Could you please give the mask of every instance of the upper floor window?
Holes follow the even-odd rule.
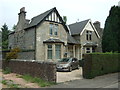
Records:
[[[49,33],[51,35],[53,35],[53,24],[50,24]]]
[[[86,31],[86,40],[92,40],[92,31]]]
[[[58,34],[58,25],[56,24],[50,24],[49,35],[53,35],[57,36]]]
[[[57,37],[58,33],[58,25],[54,25],[54,35],[56,35]]]

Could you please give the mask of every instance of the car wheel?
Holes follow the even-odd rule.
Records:
[[[70,66],[69,69],[70,73],[72,70],[72,66]]]

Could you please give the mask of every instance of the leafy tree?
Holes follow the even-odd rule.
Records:
[[[2,29],[2,47],[3,51],[4,49],[8,49],[8,37],[9,33],[8,26],[7,27],[6,23],[2,26],[1,31]]]
[[[120,44],[120,7],[116,6],[111,7],[111,10],[109,11],[109,15],[106,20],[103,34],[102,41],[102,46],[103,52],[112,52],[110,51],[115,52],[120,52],[120,46],[119,48]]]
[[[63,20],[65,23],[66,25],[67,21],[67,16],[63,16]]]
[[[16,27],[15,23],[12,28],[13,31],[15,31]]]

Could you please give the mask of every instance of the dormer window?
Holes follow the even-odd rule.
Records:
[[[92,31],[86,31],[86,40],[92,40]]]
[[[50,24],[49,35],[53,36],[57,36],[58,34],[58,25],[56,24]]]

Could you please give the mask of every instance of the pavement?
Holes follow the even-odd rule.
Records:
[[[69,81],[63,83],[59,83],[59,84],[49,87],[50,88],[118,88],[118,85],[119,83],[120,85],[120,81],[118,84],[118,78],[118,73],[111,73],[113,74],[109,74],[101,76],[96,77],[92,79],[80,79]]]
[[[60,83],[73,80],[79,79],[83,79],[82,74],[82,68],[81,67],[78,69],[74,70],[70,72],[57,72],[57,78],[56,76],[57,80],[57,83]]]

